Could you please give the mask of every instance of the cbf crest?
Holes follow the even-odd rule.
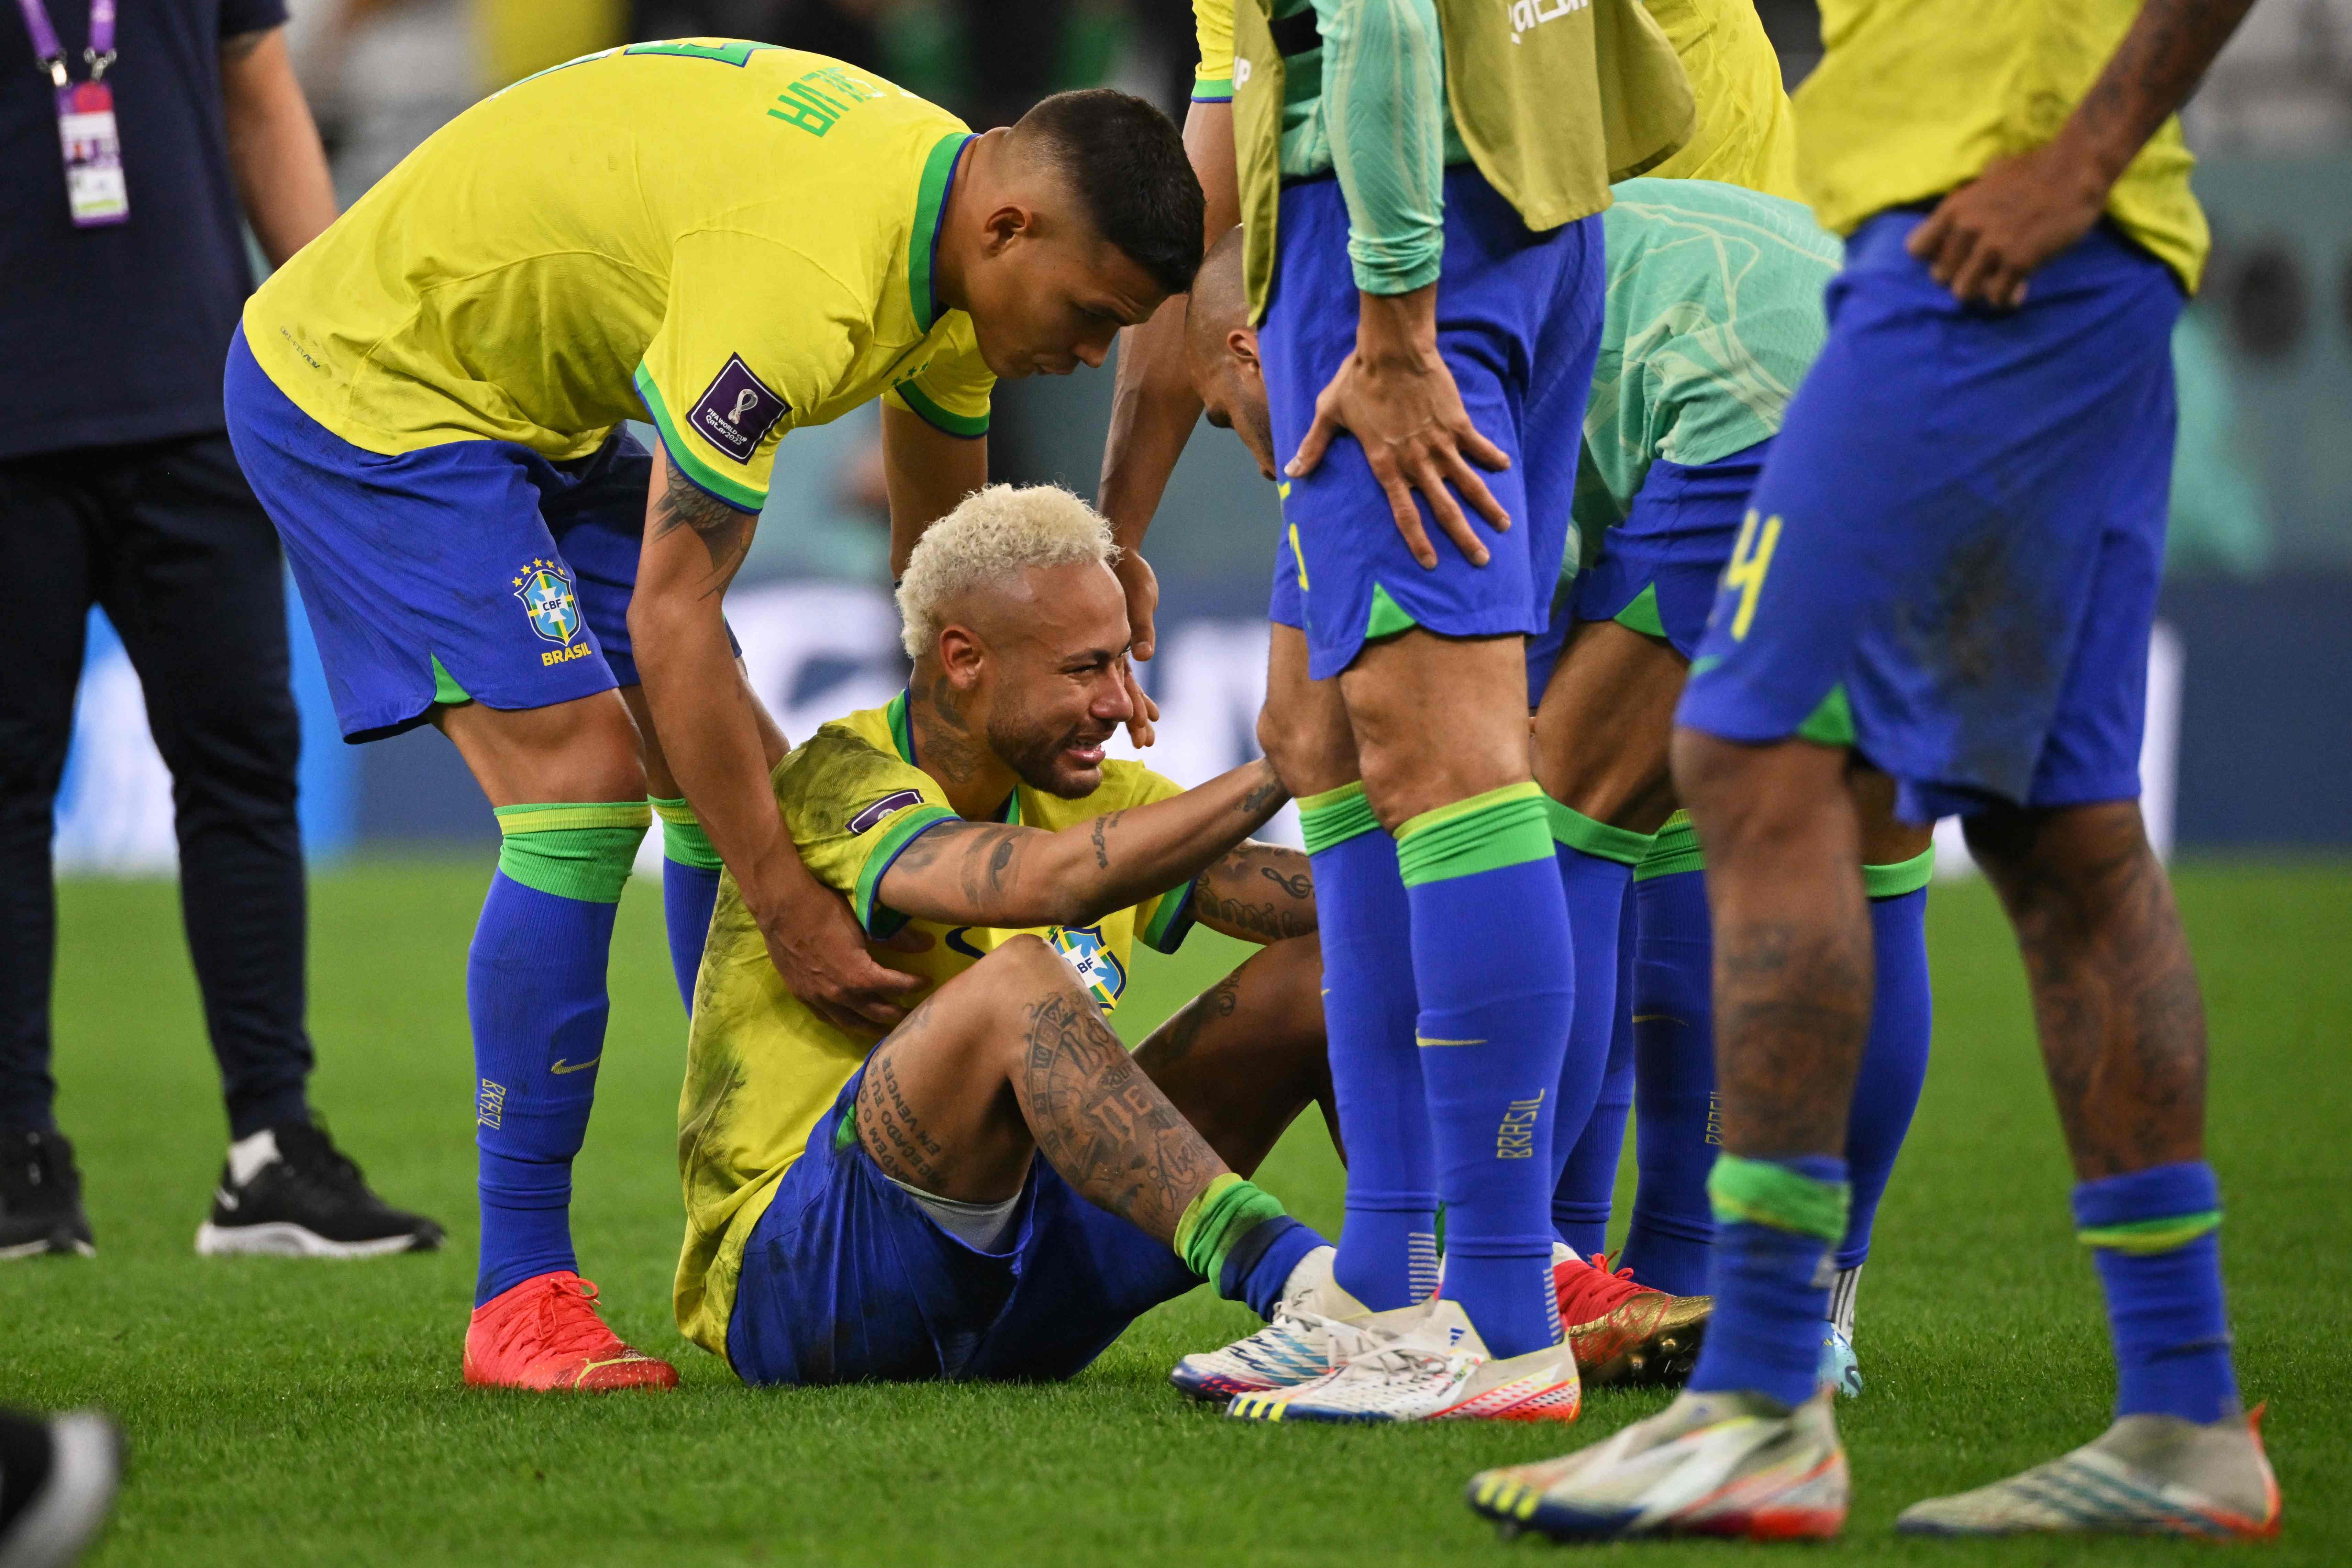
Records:
[[[583,618],[572,573],[562,563],[535,559],[512,579],[514,595],[521,604],[533,631],[544,641],[569,646],[582,629]]]
[[[1099,927],[1065,928],[1056,926],[1048,932],[1051,943],[1077,975],[1100,1010],[1108,1014],[1117,1004],[1125,988],[1129,976],[1115,953],[1104,941]]]

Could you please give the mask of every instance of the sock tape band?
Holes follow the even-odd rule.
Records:
[[[722,869],[722,863],[688,802],[683,798],[649,797],[649,806],[662,823],[664,852],[667,859],[696,868],[711,871]]]
[[[1529,781],[1490,791],[1421,814],[1405,822],[1396,834],[1401,877],[1407,887],[1462,878],[1553,858],[1553,841],[1545,813],[1545,797],[1538,785]]]
[[[1844,1237],[1851,1197],[1850,1183],[1816,1180],[1777,1161],[1748,1159],[1727,1152],[1718,1156],[1706,1182],[1714,1218],[1718,1225],[1747,1222],[1836,1243]]]
[[[509,879],[552,896],[595,903],[617,903],[652,816],[646,801],[529,805],[495,808],[502,837],[498,867]]]

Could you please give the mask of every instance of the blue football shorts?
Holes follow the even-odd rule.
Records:
[[[801,1158],[787,1171],[747,1243],[727,1336],[728,1360],[745,1384],[823,1384],[870,1380],[1059,1380],[1074,1375],[1094,1361],[1139,1316],[1202,1282],[1170,1247],[1082,1198],[1041,1156],[1034,1159],[1002,1252],[977,1251],[940,1226],[913,1197],[885,1177],[858,1141],[850,1115],[865,1074],[861,1067],[814,1129]]]
[[[1510,456],[1510,468],[1481,475],[1513,522],[1501,535],[1463,506],[1492,552],[1488,564],[1474,568],[1421,509],[1439,564],[1426,570],[1412,559],[1357,439],[1342,434],[1311,474],[1286,481],[1284,548],[1296,548],[1294,604],[1278,574],[1270,615],[1307,631],[1311,678],[1334,678],[1351,664],[1366,641],[1416,626],[1452,637],[1538,634],[1546,626],[1564,546],[1585,403],[1598,347],[1606,285],[1602,237],[1598,217],[1534,233],[1474,167],[1455,167],[1445,174],[1444,254],[1437,288],[1439,346],[1475,426]],[[1348,249],[1349,218],[1336,177],[1288,184],[1281,194],[1277,277],[1260,336],[1276,457],[1286,465],[1312,424],[1317,398],[1355,345],[1359,309]]]
[[[1573,623],[1614,621],[1642,634],[1663,639],[1686,660],[1695,657],[1749,498],[1773,443],[1768,439],[1711,462],[1687,466],[1663,459],[1654,460],[1622,522],[1604,533],[1598,558],[1557,596],[1550,624],[1528,648],[1531,706],[1538,701]]]
[[[320,651],[343,738],[357,742],[398,733],[424,721],[436,703],[478,701],[495,709],[538,709],[638,682],[626,622],[642,537],[652,458],[624,429],[587,458],[556,462],[515,443],[461,439],[393,457],[364,450],[324,428],[288,399],[255,361],[240,329],[230,347],[224,388],[230,435],[240,466],[280,536]]]
[[[1760,744],[1794,735],[1853,748],[1900,784],[1900,813],[1916,823],[2002,804],[2056,806],[2137,797],[2148,645],[2162,552],[2175,419],[2170,338],[2184,296],[2170,269],[2105,223],[2033,275],[2024,306],[2007,313],[1959,305],[1904,247],[1925,209],[1906,207],[1873,216],[1849,238],[1845,268],[1829,287],[1826,347],[1791,404],[1738,538],[1678,711],[1678,722],[1727,740]]]

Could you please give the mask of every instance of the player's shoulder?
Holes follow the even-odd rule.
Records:
[[[930,777],[904,758],[893,732],[892,708],[860,710],[821,725],[778,765],[772,777],[777,798],[793,820],[796,839],[813,832],[843,832],[854,837],[900,809],[919,805],[947,805],[944,794]]]

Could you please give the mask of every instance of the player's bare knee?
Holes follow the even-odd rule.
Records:
[[[1972,854],[2012,908],[2023,903],[2063,903],[2080,906],[2088,914],[2112,898],[2114,889],[2142,875],[2156,860],[2136,801],[2126,800],[2059,808],[1999,807],[1963,818],[1963,830]]]
[[[1853,805],[1842,786],[1843,753],[1795,740],[1759,745],[1730,742],[1688,728],[1676,729],[1673,751],[1674,783],[1710,855],[1738,854],[1745,848],[1802,851],[1853,822]]]

